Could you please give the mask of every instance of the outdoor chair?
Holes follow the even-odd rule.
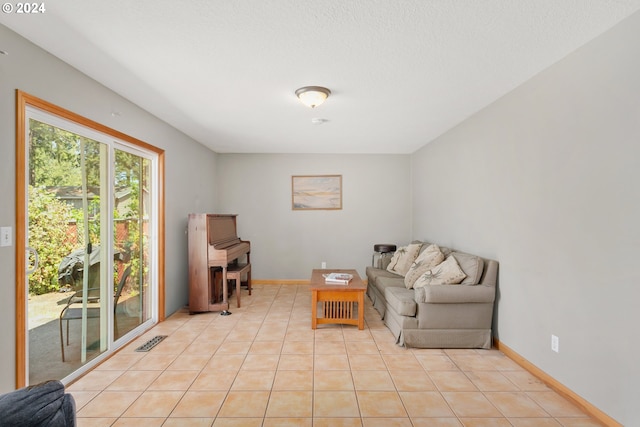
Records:
[[[69,320],[82,320],[82,309],[83,291],[81,290],[74,293],[68,300],[66,305],[61,312],[59,320],[60,337],[61,347],[62,361],[65,362],[63,327],[63,321],[66,321],[66,330],[67,340],[66,345],[69,345]],[[131,265],[126,267],[118,284],[114,296],[114,303],[113,307],[114,317],[114,326],[116,332],[117,330],[117,319],[116,312],[118,301],[131,271]],[[87,307],[87,319],[100,318],[100,307],[95,306]],[[93,288],[88,289],[87,302],[93,304],[100,302],[96,294],[100,289]]]

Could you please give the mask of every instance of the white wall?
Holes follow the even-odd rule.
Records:
[[[47,53],[38,48],[0,24],[1,50],[9,51],[9,55],[0,55],[0,226],[12,226],[15,235],[15,89],[19,89],[165,150],[166,154],[166,266],[166,314],[170,314],[188,302],[187,240],[185,232],[188,212],[216,210],[213,192],[216,178],[214,153]],[[0,393],[15,388],[15,247],[0,247],[0,341],[3,347],[0,353]],[[113,117],[111,111],[118,111],[121,116]]]
[[[410,155],[319,155],[219,154],[217,167],[219,187],[217,192],[221,213],[236,213],[238,233],[241,238],[251,241],[252,279],[299,279],[308,280],[312,269],[321,267],[321,262],[326,260],[328,268],[356,268],[363,278],[365,266],[370,264],[374,243],[408,242],[410,237],[410,190]],[[343,210],[293,211],[291,204],[291,175],[318,175],[323,174],[342,174]]]
[[[499,340],[625,426],[637,425],[640,419],[637,384],[640,377],[637,359],[640,351],[639,332],[640,272],[637,268],[640,242],[640,12],[415,153],[412,159],[414,202],[414,238],[422,238],[496,259],[500,262],[497,332]],[[560,337],[560,353],[553,353],[550,348],[551,333]]]

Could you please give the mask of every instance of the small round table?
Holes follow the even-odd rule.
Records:
[[[383,268],[383,259],[391,256],[397,249],[396,245],[390,244],[374,244],[374,252],[372,258],[372,266],[378,268]]]

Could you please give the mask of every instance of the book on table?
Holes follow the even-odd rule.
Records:
[[[346,285],[353,279],[353,275],[346,273],[331,273],[327,274],[323,274],[326,284],[333,284]]]

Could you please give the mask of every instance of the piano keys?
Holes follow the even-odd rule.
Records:
[[[213,311],[227,312],[229,306],[227,286],[227,269],[229,265],[237,263],[239,258],[246,255],[246,262],[250,264],[250,242],[241,240],[237,235],[236,214],[189,214],[188,221],[189,290],[189,309],[190,313]],[[218,301],[216,289],[216,279],[221,276],[222,288],[222,301]]]

